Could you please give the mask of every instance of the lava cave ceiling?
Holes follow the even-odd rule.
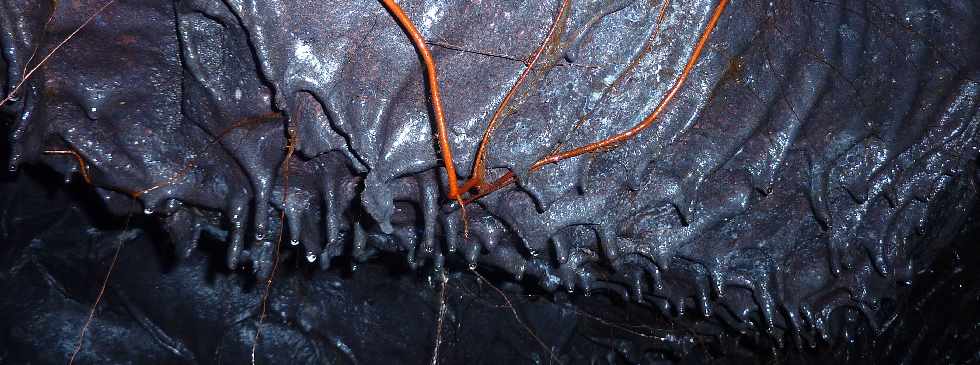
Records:
[[[0,0],[0,134],[0,158],[10,169],[0,179],[0,364],[243,364],[550,364],[935,363],[980,364],[980,162],[980,2],[961,0]]]

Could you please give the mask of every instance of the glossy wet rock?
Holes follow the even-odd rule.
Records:
[[[907,1],[867,7],[860,3],[734,2],[727,8],[704,53],[680,94],[657,124],[614,149],[581,156],[528,173],[531,164],[550,153],[600,140],[633,126],[658,103],[680,72],[715,4],[711,1],[672,2],[657,34],[659,2],[572,2],[555,52],[546,53],[493,135],[487,158],[492,178],[511,170],[520,181],[468,206],[465,225],[457,206],[449,201],[418,56],[401,29],[379,3],[300,1],[160,1],[114,3],[22,87],[22,95],[3,109],[10,118],[10,165],[43,164],[66,176],[78,176],[79,165],[70,157],[43,154],[47,150],[74,150],[83,157],[97,191],[116,214],[127,214],[132,196],[170,235],[186,257],[202,234],[225,242],[216,259],[235,271],[248,267],[261,278],[269,274],[274,243],[283,230],[283,246],[310,267],[369,260],[381,252],[396,252],[410,266],[426,273],[448,262],[500,271],[532,290],[610,295],[674,316],[704,318],[711,324],[758,334],[772,342],[806,347],[843,333],[855,323],[882,326],[886,302],[901,302],[900,293],[949,243],[976,208],[978,175],[978,40],[973,5]],[[401,4],[430,44],[437,63],[456,170],[468,175],[487,121],[547,31],[559,3],[484,3],[428,1]],[[52,5],[18,4],[2,9],[7,89],[12,89],[24,69],[75,29],[101,2],[85,1]]]

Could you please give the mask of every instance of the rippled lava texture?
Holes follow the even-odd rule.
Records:
[[[49,57],[45,57],[105,3],[97,0],[52,1],[2,0],[0,8],[3,84],[9,93],[43,60],[2,111],[9,138],[4,148],[13,174],[3,191],[0,362],[63,363],[72,350],[116,247],[123,245],[121,257],[76,361],[83,363],[242,363],[251,360],[264,281],[280,259],[255,359],[263,363],[424,363],[434,355],[442,273],[448,272],[440,354],[442,363],[639,363],[835,359],[839,361],[980,361],[977,321],[976,222],[980,113],[980,7],[973,1],[733,1],[725,10],[688,81],[657,123],[626,143],[533,170],[529,166],[553,152],[594,142],[630,128],[650,113],[678,78],[717,1],[572,1],[556,21],[560,1],[400,1],[435,55],[456,171],[468,177],[489,119],[555,21],[557,30],[492,134],[486,159],[491,178],[513,171],[518,181],[465,207],[450,201],[420,59],[405,33],[379,2],[300,0],[117,0]]]

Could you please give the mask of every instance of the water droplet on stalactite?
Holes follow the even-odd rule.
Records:
[[[301,243],[299,242],[301,241],[297,240],[294,239],[290,241],[290,245],[293,246],[297,246]]]
[[[307,261],[311,263],[315,261],[317,257],[314,253],[307,253],[306,257]]]
[[[147,208],[142,212],[146,215],[150,215],[154,213],[153,212],[152,209],[148,208]]]

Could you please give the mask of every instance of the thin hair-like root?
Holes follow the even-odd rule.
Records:
[[[444,320],[448,309],[446,295],[447,288],[449,280],[444,271],[440,271],[440,281],[441,285],[438,315],[435,342],[431,361],[431,365],[438,365],[439,352],[443,337]]]
[[[81,350],[85,334],[95,316],[95,312],[104,295],[112,273],[116,265],[122,248],[125,242],[126,232],[128,229],[133,213],[131,212],[127,216],[122,230],[119,236],[119,240],[109,267],[95,301],[91,307],[87,318],[80,331],[76,345],[70,356],[68,363],[69,365],[73,364],[76,356]],[[135,200],[132,205],[135,206]]]
[[[258,321],[256,327],[255,337],[251,349],[251,364],[256,365],[255,355],[260,338],[261,327],[267,314],[267,309],[268,299],[273,281],[278,269],[279,264],[280,252],[284,234],[284,228],[286,225],[286,213],[288,201],[289,183],[289,165],[295,150],[298,139],[298,132],[291,127],[287,127],[288,137],[286,148],[286,153],[281,166],[283,182],[282,198],[283,208],[280,214],[280,223],[277,236],[271,270],[266,282],[260,302],[260,312]],[[298,121],[300,118],[302,107],[297,107],[296,112],[292,114]]]
[[[21,79],[14,88],[4,99],[0,100],[0,107],[1,107],[11,100],[29,78],[41,67],[60,49],[79,33],[84,28],[108,7],[117,0],[109,0],[99,8],[92,14],[80,25],[63,40],[58,44],[45,56],[41,59],[39,63],[32,68]],[[51,21],[50,17],[48,22]]]
[[[505,302],[507,307],[512,313],[514,318],[541,347],[547,351],[550,356],[549,364],[554,362],[561,364],[559,359],[549,346],[547,346],[525,322],[521,319],[512,302],[506,294],[500,289],[494,285],[477,271],[476,269],[471,268],[470,270],[481,282],[485,283],[497,292]]]

